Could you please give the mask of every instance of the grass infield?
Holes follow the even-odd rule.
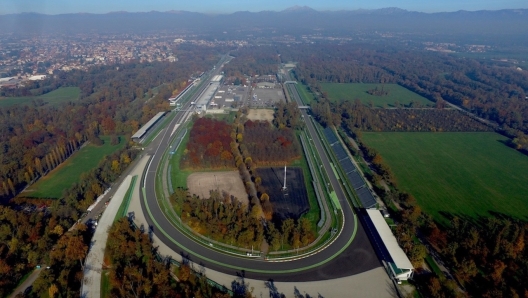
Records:
[[[508,147],[503,143],[508,139],[496,133],[392,133],[363,133],[363,139],[367,145],[378,150],[395,175],[399,188],[414,195],[423,210],[432,215],[435,220],[446,223],[442,212],[464,216],[477,217],[500,213],[522,219],[527,219],[528,209],[528,157]]]
[[[335,83],[321,83],[322,90],[326,91],[330,100],[337,102],[359,99],[366,105],[370,105],[371,102],[374,107],[380,108],[395,107],[395,103],[397,102],[402,106],[408,106],[413,101],[420,103],[421,106],[432,106],[433,103],[425,98],[397,84],[378,84],[356,83],[345,84]],[[379,91],[383,87],[384,90],[389,91],[388,95],[382,96],[377,96],[368,94],[367,91],[377,87]]]
[[[78,181],[82,173],[87,172],[96,167],[104,157],[111,154],[125,145],[126,141],[122,136],[118,145],[110,145],[110,137],[105,136],[100,138],[105,142],[102,146],[96,146],[89,144],[85,146],[52,171],[45,176],[38,180],[35,184],[30,186],[26,191],[21,194],[26,197],[45,198],[59,198],[62,194],[63,190],[71,187],[73,183]]]

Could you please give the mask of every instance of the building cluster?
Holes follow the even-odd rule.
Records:
[[[449,43],[427,42],[423,42],[424,50],[450,53],[454,52],[473,53],[483,53],[491,51],[492,47],[488,45],[482,45],[470,44],[460,45],[453,43]]]
[[[186,36],[148,35],[149,36],[128,34],[116,35],[80,34],[71,37],[53,36],[17,37],[0,35],[0,78],[8,78],[24,80],[36,75],[49,75],[59,70],[68,71],[75,69],[85,70],[96,65],[109,65],[133,61],[144,62],[163,61],[174,62],[179,59],[174,51],[177,45],[184,43],[213,47],[222,45],[243,46],[248,44],[244,41],[235,40],[227,41],[208,41],[192,37],[188,40]]]

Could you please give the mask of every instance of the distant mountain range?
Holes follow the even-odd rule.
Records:
[[[465,11],[434,13],[415,12],[392,7],[372,10],[317,11],[307,6],[295,6],[281,11],[265,11],[257,12],[241,11],[229,14],[208,14],[184,11],[156,12],[158,11],[132,13],[119,11],[103,14],[77,13],[73,14],[47,15],[35,13],[0,15],[0,28],[4,32],[39,34],[47,33],[116,32],[143,33],[155,31],[172,31],[197,32],[209,34],[219,34],[225,32],[245,32],[258,28],[289,34],[323,32],[330,34],[379,31],[418,34],[469,35],[523,35],[528,38],[528,9],[510,9],[491,11]]]

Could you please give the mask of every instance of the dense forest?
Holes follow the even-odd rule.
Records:
[[[180,167],[184,169],[188,168],[192,169],[205,168],[209,169],[214,168],[231,168],[235,166],[231,149],[230,144],[233,140],[231,133],[231,125],[226,122],[204,117],[196,119],[189,134],[189,139],[183,156],[180,161]]]
[[[107,251],[111,263],[109,267],[110,283],[110,296],[115,297],[199,297],[222,298],[232,297],[226,292],[213,287],[209,284],[205,276],[195,273],[188,264],[182,264],[176,268],[167,261],[157,261],[157,250],[153,246],[148,235],[133,227],[126,218],[122,218],[111,227],[108,238]]]
[[[260,47],[255,46],[249,47],[240,48],[235,51],[231,51],[230,55],[236,57],[223,67],[225,75],[229,77],[236,77],[243,79],[246,75],[248,76],[276,74],[278,71],[278,65],[280,61],[277,51],[271,47]]]
[[[249,120],[244,123],[244,138],[242,144],[243,148],[247,148],[254,162],[259,166],[283,165],[288,164],[295,159],[300,158],[300,151],[299,144],[295,139],[295,135],[293,130],[289,128],[278,129],[266,121],[253,121]]]
[[[45,105],[42,101],[35,101],[33,106],[14,106],[0,109],[0,177],[1,199],[11,198],[25,186],[40,177],[63,161],[84,142],[89,141],[96,145],[101,143],[100,135],[130,135],[159,111],[166,110],[168,106],[166,99],[183,87],[192,73],[208,69],[216,60],[215,49],[196,47],[176,50],[184,58],[175,63],[130,63],[117,66],[103,66],[84,71],[59,72],[49,79],[30,86],[36,94],[50,91],[63,86],[79,86],[82,94],[79,101],[54,107]],[[68,245],[79,244],[68,240],[71,235],[65,233],[79,218],[86,209],[122,172],[139,153],[128,144],[125,148],[105,157],[94,170],[79,176],[79,182],[64,190],[62,197],[51,200],[17,198],[2,206],[0,218],[0,296],[5,296],[14,288],[21,278],[38,264],[49,264],[55,262],[69,263],[61,268],[56,268],[43,275],[39,292],[52,288],[55,293],[74,293],[78,296],[82,269],[62,256],[49,253],[55,245],[59,245],[58,252],[65,253],[69,251]],[[83,244],[89,243],[89,238],[81,229]]]
[[[88,251],[88,244],[92,235],[91,230],[85,224],[78,224],[75,229],[67,232],[59,238],[57,243],[49,253],[47,264],[50,268],[42,271],[36,281],[34,282],[31,294],[23,297],[41,297],[46,294],[50,297],[75,297],[79,296],[79,290],[81,286],[83,276],[82,272],[86,255]],[[59,231],[60,226],[56,226],[55,230]]]
[[[267,241],[272,251],[276,251],[282,248],[297,248],[305,246],[314,241],[316,237],[315,233],[311,230],[311,223],[305,218],[301,218],[296,222],[292,219],[287,219],[281,223],[280,229],[276,228],[270,220],[264,226],[258,206],[249,209],[234,198],[225,193],[221,194],[217,191],[210,191],[210,198],[199,198],[191,195],[187,190],[177,189],[170,197],[171,202],[177,206],[181,206],[182,221],[188,225],[191,229],[214,240],[228,244],[248,249],[252,247],[259,251],[263,240]]]
[[[450,267],[454,269],[457,280],[474,297],[526,297],[528,293],[528,250],[526,244],[528,240],[528,223],[500,216],[483,218],[476,221],[456,217],[452,218],[450,226],[442,231],[433,222],[421,229],[428,235],[428,240],[442,255]],[[439,281],[430,281],[424,281],[428,284],[427,289],[433,296],[439,296],[445,289]]]

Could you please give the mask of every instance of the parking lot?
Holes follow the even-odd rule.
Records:
[[[281,101],[285,101],[284,93],[279,83],[273,88],[256,88],[252,90],[252,94],[251,99],[247,104],[251,107],[273,107],[276,103]]]
[[[250,87],[227,85],[221,85],[218,89],[209,104],[208,109],[218,109],[235,108],[240,106],[247,98]]]

